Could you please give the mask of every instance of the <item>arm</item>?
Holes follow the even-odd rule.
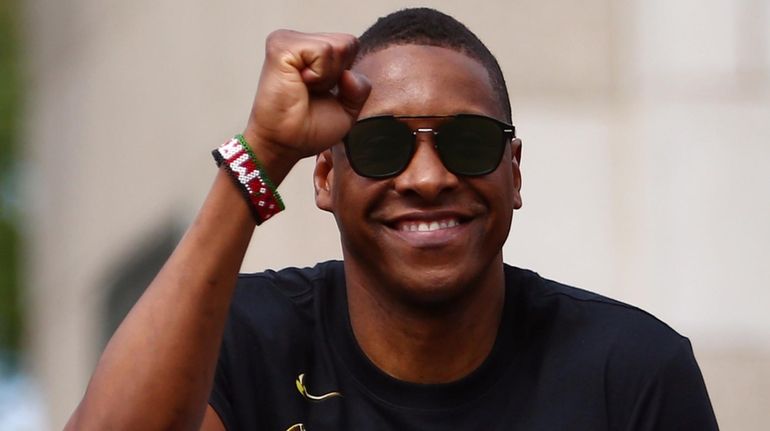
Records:
[[[246,203],[230,177],[221,169],[200,211],[174,252],[110,340],[97,365],[83,399],[66,425],[65,430],[135,430],[196,429],[202,425],[207,429],[222,429],[221,424],[207,404],[225,321],[240,266],[255,225]],[[298,160],[317,153],[338,142],[354,121],[369,92],[369,81],[347,70],[356,54],[357,45],[354,37],[340,34],[307,35],[280,30],[268,37],[265,61],[251,114],[244,134],[273,181],[278,185]],[[339,91],[336,96],[329,92],[336,85]]]
[[[225,427],[214,409],[210,406],[207,406],[203,422],[200,428],[201,431],[225,431]]]

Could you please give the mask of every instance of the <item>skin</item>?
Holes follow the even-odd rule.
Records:
[[[299,159],[320,153],[314,178],[319,207],[334,212],[341,229],[350,291],[350,308],[354,331],[366,354],[393,376],[415,381],[447,381],[468,373],[487,354],[494,339],[502,301],[502,262],[499,249],[507,234],[512,209],[520,207],[518,163],[520,143],[515,141],[496,172],[487,177],[470,180],[448,175],[429,146],[422,143],[409,168],[396,179],[375,184],[354,176],[340,151],[326,151],[341,140],[366,103],[364,115],[379,113],[434,113],[474,112],[501,117],[496,108],[474,93],[490,90],[487,78],[466,80],[470,88],[456,79],[477,74],[480,65],[460,54],[420,52],[432,61],[448,61],[466,71],[442,78],[443,90],[452,89],[441,97],[439,89],[422,78],[422,89],[401,71],[385,67],[382,77],[374,74],[379,61],[388,60],[375,53],[367,56],[349,71],[358,47],[354,36],[336,33],[306,34],[282,30],[270,34],[266,43],[266,58],[244,135],[274,182],[279,184]],[[112,430],[225,429],[215,412],[207,405],[224,326],[238,272],[255,225],[244,200],[228,175],[220,170],[197,217],[167,262],[113,336],[101,357],[84,396],[64,429],[69,430]],[[443,233],[430,239],[407,240],[382,229],[393,218],[435,216],[435,211],[460,212],[468,221],[452,235]],[[455,362],[445,359],[446,374],[427,373],[428,355],[443,347],[458,358]],[[376,262],[384,262],[391,269],[408,261],[414,264],[400,284],[392,271],[378,270]],[[389,86],[401,82],[404,92],[397,104],[387,105]],[[457,271],[442,254],[449,253],[469,274]],[[363,73],[374,75],[376,89],[367,103],[371,85]],[[367,240],[384,241],[369,253]],[[475,342],[452,343],[462,336]],[[459,246],[461,241],[471,246],[464,252]],[[379,331],[393,334],[377,340]],[[479,241],[478,234],[492,242]],[[404,252],[404,257],[387,256]]]

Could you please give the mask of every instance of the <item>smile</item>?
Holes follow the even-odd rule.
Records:
[[[452,218],[445,219],[430,221],[405,221],[398,223],[397,230],[404,232],[429,232],[452,228],[457,226],[460,224],[459,220]]]

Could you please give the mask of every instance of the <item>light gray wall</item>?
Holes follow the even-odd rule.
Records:
[[[517,214],[505,250],[506,262],[535,269],[543,275],[618,298],[646,309],[692,339],[723,429],[760,430],[770,419],[770,317],[766,311],[770,302],[770,179],[765,167],[770,153],[770,5],[764,0],[621,0],[552,1],[426,1],[461,19],[495,51],[508,78],[517,128],[524,141],[524,208]],[[265,35],[279,27],[359,33],[377,17],[409,2],[297,1],[277,2],[122,2],[29,0],[26,4],[30,93],[25,141],[29,176],[26,182],[28,249],[26,270],[30,288],[30,364],[45,391],[52,429],[60,428],[82,394],[101,347],[101,312],[111,275],[124,259],[172,220],[190,220],[205,194],[215,172],[208,151],[243,127],[258,77]],[[312,161],[301,162],[280,187],[289,209],[257,231],[242,269],[305,265],[341,256],[333,218],[314,208],[310,176]]]

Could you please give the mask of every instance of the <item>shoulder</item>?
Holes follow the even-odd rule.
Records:
[[[279,287],[281,296],[289,298],[300,298],[312,292],[312,289],[332,279],[336,271],[342,271],[342,261],[327,261],[319,263],[312,267],[306,267],[302,268],[290,267],[279,270],[268,270],[257,273],[245,273],[239,274],[235,297],[247,297],[262,294]]]
[[[230,314],[231,323],[239,323],[254,327],[285,325],[287,319],[313,320],[313,306],[321,289],[332,288],[337,274],[342,271],[342,261],[326,261],[312,267],[300,268],[287,268],[276,271],[270,270],[258,273],[240,274],[232,300]]]
[[[512,293],[516,323],[520,326],[522,349],[546,382],[550,378],[555,381],[543,386],[557,389],[559,394],[572,393],[576,399],[590,398],[585,394],[596,394],[596,399],[604,400],[606,415],[612,429],[650,429],[711,430],[717,427],[704,382],[688,339],[651,314],[637,307],[591,292],[546,279],[531,271],[507,267],[508,292]]]
[[[538,337],[576,351],[576,356],[595,361],[600,359],[612,362],[617,359],[624,361],[626,367],[650,370],[689,349],[689,341],[668,325],[650,313],[639,308],[590,291],[570,286],[544,278],[534,272],[512,267],[506,269],[514,283],[513,289],[521,305],[521,313],[525,314],[530,329],[536,332]],[[561,347],[551,346],[555,350]]]

